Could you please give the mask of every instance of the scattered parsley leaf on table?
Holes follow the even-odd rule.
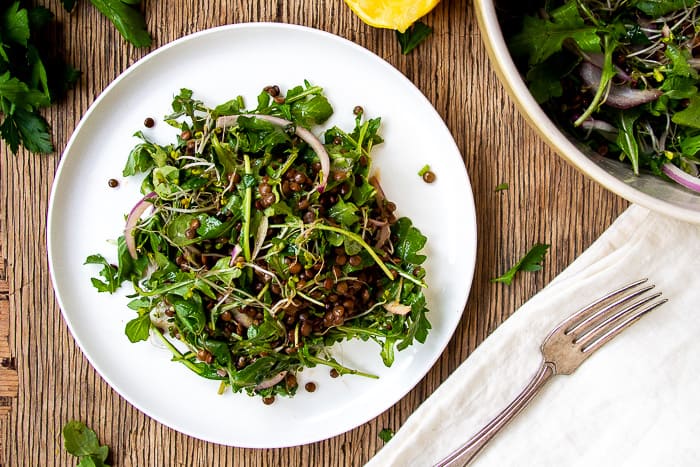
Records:
[[[538,271],[542,269],[542,262],[547,251],[550,245],[537,243],[508,271],[501,276],[490,280],[493,282],[501,282],[510,285],[514,277],[518,271]]]
[[[45,7],[25,8],[22,2],[17,0],[0,10],[0,112],[2,119],[0,126],[0,136],[8,145],[11,151],[16,154],[21,146],[34,153],[48,153],[53,151],[48,123],[39,113],[40,109],[48,106],[66,90],[74,84],[80,73],[60,60],[55,58],[48,62],[44,58],[44,44],[35,35],[53,19],[53,14]],[[56,68],[63,70],[56,74]]]
[[[141,0],[89,0],[100,12],[112,22],[124,39],[137,47],[147,47],[151,45],[152,39],[148,31],[144,17],[138,9]],[[66,11],[70,11],[75,7],[77,0],[60,0]]]
[[[95,7],[112,22],[123,37],[129,42],[137,47],[147,47],[151,45],[151,37],[147,30],[145,19],[138,9],[133,6],[134,2],[127,2],[120,0],[90,0]]]
[[[401,48],[401,52],[405,55],[409,53],[420,44],[426,40],[432,33],[433,29],[420,21],[416,21],[409,29],[402,33],[397,30],[396,35]]]
[[[100,445],[96,433],[82,422],[73,420],[69,422],[63,427],[62,432],[64,443],[64,448],[67,452],[80,459],[79,467],[110,467],[105,462],[109,452],[108,446],[104,445]]]
[[[385,428],[378,433],[378,436],[382,441],[386,443],[390,441],[394,435],[394,433],[391,429]]]
[[[495,190],[493,191],[497,192],[507,190],[509,189],[509,185],[507,182],[503,182],[496,186]]]

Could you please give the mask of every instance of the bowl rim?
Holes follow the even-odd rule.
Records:
[[[632,203],[638,204],[648,209],[689,223],[700,224],[700,210],[695,211],[654,197],[630,185],[623,183],[582,153],[547,116],[532,96],[510,55],[498,21],[493,0],[474,0],[475,9],[482,39],[490,59],[491,64],[500,81],[515,103],[522,116],[550,148],[579,171],[602,186]]]

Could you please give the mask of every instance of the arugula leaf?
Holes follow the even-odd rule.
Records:
[[[397,241],[395,245],[396,251],[399,257],[405,261],[415,264],[421,264],[427,257],[417,253],[426,245],[427,239],[417,228],[413,227],[411,219],[403,217],[398,220],[393,227],[394,232],[397,237]]]
[[[425,24],[421,21],[417,21],[404,32],[396,31],[396,36],[401,48],[401,53],[406,55],[427,39],[432,34],[433,29]]]
[[[152,39],[147,29],[145,19],[137,9],[121,0],[90,0],[93,5],[114,24],[117,29],[126,40],[137,47],[147,47],[151,45]]]
[[[118,281],[119,274],[117,268],[112,265],[100,254],[95,254],[87,257],[85,265],[90,264],[103,265],[103,269],[98,274],[104,278],[104,281],[97,278],[91,278],[91,281],[94,287],[100,292],[105,292],[114,293],[120,285]]]
[[[490,280],[493,282],[499,282],[510,285],[514,277],[518,271],[528,271],[532,272],[541,270],[542,266],[541,264],[544,258],[544,256],[550,245],[537,243],[509,270],[501,276]]]
[[[562,6],[551,12],[551,20],[529,17],[525,17],[522,32],[514,37],[510,44],[514,54],[519,55],[529,55],[529,64],[534,65],[542,62],[555,53],[560,51],[565,40],[570,38],[574,40],[580,49],[585,52],[595,53],[601,51],[600,38],[596,27],[586,25],[579,12],[576,0],[570,0]]]
[[[109,452],[108,446],[104,445],[100,445],[96,433],[82,422],[73,420],[68,422],[62,429],[63,443],[64,449],[70,454],[80,458],[79,466],[110,467],[106,462]]]
[[[634,129],[634,124],[639,116],[638,112],[633,111],[625,113],[620,112],[619,119],[619,128],[620,130],[617,136],[616,142],[623,152],[627,157],[632,165],[634,173],[638,175],[639,173],[639,149]]]
[[[690,98],[688,107],[681,111],[675,113],[672,117],[673,122],[679,125],[684,125],[693,128],[700,129],[700,95],[696,95]]]
[[[147,340],[150,334],[150,330],[151,322],[149,313],[145,312],[127,323],[125,329],[125,333],[130,342],[134,343],[139,341],[143,341]]]

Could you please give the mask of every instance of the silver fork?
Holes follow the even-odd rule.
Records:
[[[575,313],[556,327],[546,338],[541,347],[543,358],[540,368],[528,384],[513,402],[464,444],[437,463],[435,467],[456,466],[463,466],[469,463],[494,436],[532,400],[537,393],[552,376],[573,373],[587,358],[608,341],[635,322],[645,314],[665,303],[666,299],[660,298],[661,292],[651,293],[655,285],[647,284],[647,279],[641,279],[609,293]]]

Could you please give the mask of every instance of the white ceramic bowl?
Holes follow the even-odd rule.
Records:
[[[684,221],[700,224],[700,195],[649,173],[635,176],[629,166],[616,160],[605,158],[586,150],[563,132],[547,116],[532,96],[514,63],[509,52],[500,26],[495,3],[499,3],[499,9],[508,2],[489,0],[475,0],[475,6],[483,40],[490,56],[492,65],[504,86],[513,99],[528,122],[552,148],[562,157],[583,173],[611,191],[633,203],[641,205],[647,208]]]

